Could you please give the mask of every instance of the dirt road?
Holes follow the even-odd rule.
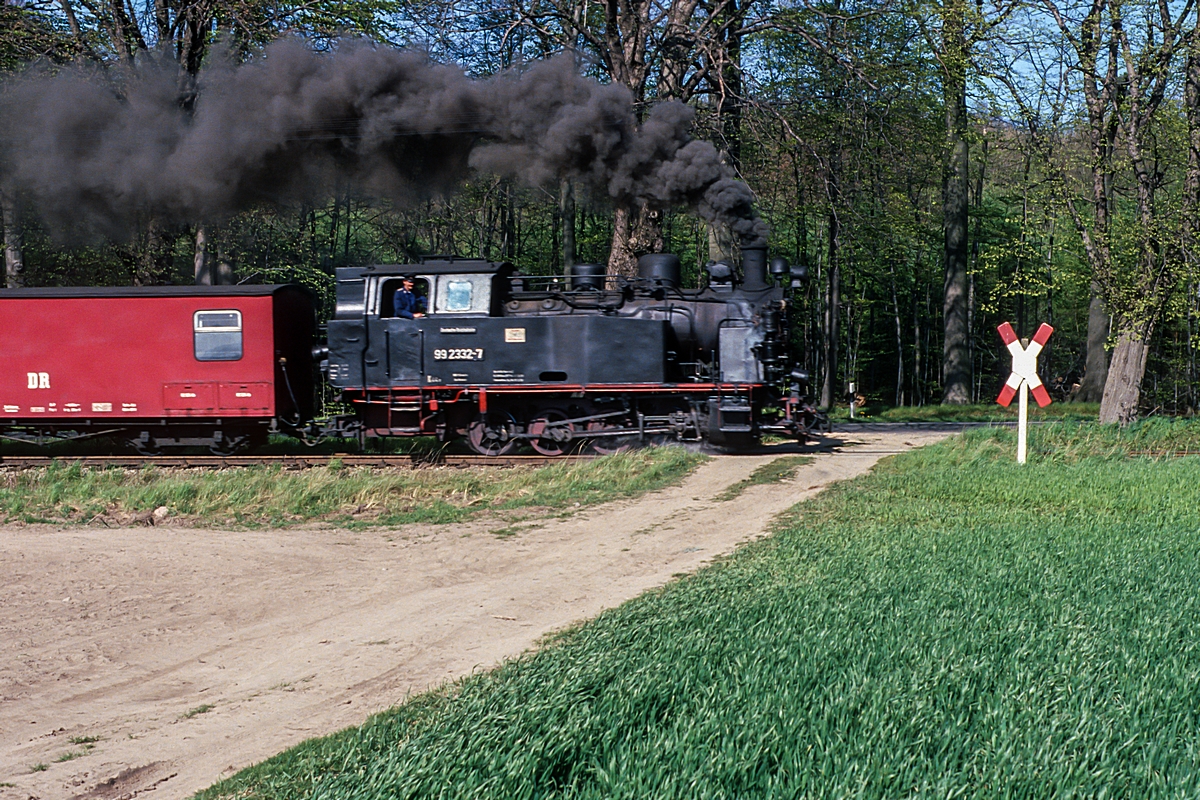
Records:
[[[322,529],[234,532],[165,527],[127,529],[33,526],[0,531],[0,800],[148,797],[158,800],[186,797],[215,781],[307,738],[353,725],[417,692],[522,653],[545,634],[599,613],[764,534],[773,517],[833,481],[862,474],[885,454],[942,438],[946,432],[910,430],[841,435],[846,444],[833,453],[820,453],[789,482],[753,487],[734,500],[717,501],[717,494],[778,454],[716,457],[675,488],[494,534],[500,522],[350,531]]]

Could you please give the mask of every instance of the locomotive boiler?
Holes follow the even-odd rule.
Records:
[[[497,456],[525,443],[544,455],[558,455],[582,445],[602,454],[644,441],[703,441],[728,449],[749,448],[767,432],[802,438],[824,420],[808,399],[808,375],[790,367],[785,294],[804,275],[779,258],[767,263],[765,248],[744,248],[740,273],[724,261],[709,265],[706,285],[698,290],[681,288],[681,261],[671,253],[641,256],[636,277],[607,276],[602,265],[576,264],[568,278],[521,276],[507,263],[449,257],[430,258],[415,264],[338,269],[336,314],[328,323],[328,348],[320,352],[327,379],[356,411],[350,423],[363,436],[435,435],[445,440],[464,436],[475,452]],[[425,292],[428,314],[410,319],[394,313],[395,292],[407,276]]]

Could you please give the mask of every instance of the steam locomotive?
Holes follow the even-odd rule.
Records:
[[[287,432],[313,442],[330,435],[368,437],[434,435],[445,441],[462,437],[476,453],[499,456],[523,444],[550,457],[585,447],[604,454],[644,441],[704,441],[730,450],[751,447],[767,432],[802,438],[825,422],[808,397],[808,375],[789,364],[785,294],[805,276],[781,258],[768,263],[765,249],[744,248],[740,273],[728,262],[709,264],[706,287],[681,289],[681,263],[671,253],[642,256],[636,278],[607,276],[603,265],[576,264],[568,278],[522,276],[507,263],[441,256],[406,265],[337,269],[335,317],[328,321],[326,343],[318,346],[312,300],[296,286],[0,290],[0,355],[7,367],[0,379],[0,430],[10,438],[118,436],[144,452],[197,444],[223,453],[263,442],[271,432]],[[426,299],[428,314],[409,319],[395,314],[394,295],[405,277],[413,279]],[[352,413],[317,419],[313,399],[318,369]]]

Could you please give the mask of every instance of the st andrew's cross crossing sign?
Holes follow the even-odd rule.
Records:
[[[1018,429],[1018,463],[1026,463],[1027,421],[1028,414],[1027,395],[1031,391],[1040,408],[1051,404],[1051,399],[1044,385],[1037,374],[1037,358],[1054,330],[1051,326],[1044,323],[1040,326],[1027,347],[1023,347],[1010,323],[1005,321],[997,329],[1013,360],[1012,372],[1002,389],[997,402],[1007,408],[1019,389],[1020,394]]]
[[[1023,382],[1027,383],[1039,407],[1045,407],[1051,403],[1051,398],[1036,372],[1036,364],[1037,358],[1054,330],[1050,325],[1043,323],[1035,334],[1027,348],[1023,348],[1014,330],[1009,322],[1003,322],[997,329],[1005,345],[1012,355],[1013,361],[1012,372],[1001,391],[997,401],[1001,405],[1007,407]]]

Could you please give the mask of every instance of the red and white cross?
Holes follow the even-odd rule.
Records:
[[[1010,322],[1003,322],[997,329],[1005,345],[1012,355],[1013,361],[1012,372],[1002,389],[997,401],[1000,405],[1008,407],[1023,382],[1027,384],[1039,407],[1045,407],[1051,403],[1051,399],[1044,385],[1037,374],[1037,358],[1054,330],[1050,325],[1043,323],[1036,332],[1027,348],[1022,346]]]

